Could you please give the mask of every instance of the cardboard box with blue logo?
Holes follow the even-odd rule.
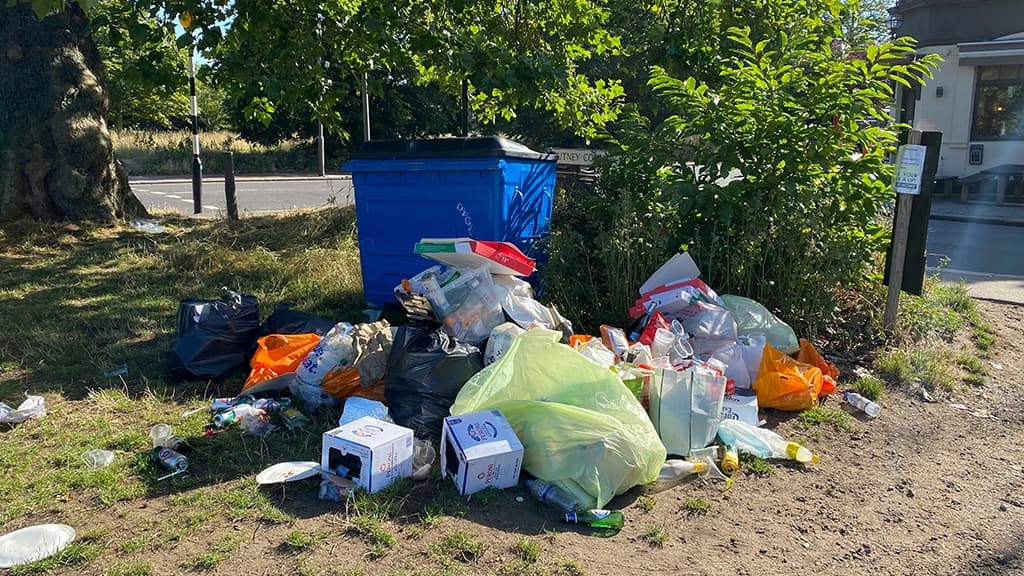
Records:
[[[350,479],[370,493],[378,492],[399,478],[411,476],[413,460],[413,430],[367,416],[323,433],[321,467],[323,472]]]
[[[441,445],[441,460],[442,476],[451,476],[460,494],[467,495],[489,488],[508,488],[517,485],[523,458],[523,446],[505,417],[497,409],[456,416],[447,417],[444,422]]]

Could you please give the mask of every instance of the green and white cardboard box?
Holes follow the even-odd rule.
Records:
[[[322,470],[327,473],[336,473],[335,469],[340,462],[351,470],[358,461],[358,473],[350,477],[359,486],[371,493],[380,491],[398,478],[411,476],[413,460],[413,430],[367,416],[325,432],[322,439]]]
[[[500,489],[516,486],[521,469],[524,450],[522,445],[512,428],[500,411],[490,410],[445,418],[442,434],[441,451],[442,477],[451,476],[459,492],[465,496],[491,487]]]

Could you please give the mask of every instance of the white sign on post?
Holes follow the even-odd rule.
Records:
[[[922,145],[913,145],[909,144],[900,146],[897,152],[893,184],[895,192],[902,194],[919,195],[921,188],[921,182],[923,174],[927,147]]]

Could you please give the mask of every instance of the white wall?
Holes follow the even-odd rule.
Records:
[[[920,99],[917,103],[913,125],[914,129],[925,131],[938,131],[942,133],[942,144],[936,178],[961,177],[1001,164],[1024,164],[1024,141],[988,141],[972,142],[984,145],[984,162],[980,165],[968,165],[968,155],[974,95],[975,66],[958,66],[959,54],[956,45],[927,47],[919,50],[921,54],[938,53],[944,60],[939,69],[922,89]],[[1024,32],[1001,38],[1008,39],[1024,37]],[[939,86],[943,88],[943,96],[938,98],[936,90]]]

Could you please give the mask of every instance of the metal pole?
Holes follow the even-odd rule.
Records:
[[[326,176],[325,163],[325,154],[324,131],[323,124],[318,121],[317,151],[318,153],[318,169],[320,177]]]
[[[462,91],[461,114],[461,135],[468,138],[469,118],[468,89],[468,80],[464,78],[461,85]]]
[[[190,46],[188,58],[190,90],[193,153],[192,172],[192,180],[194,213],[199,215],[202,211],[202,164],[200,158],[200,149],[198,131],[198,109],[195,83],[194,44]]]
[[[368,86],[368,72],[364,72],[362,79],[363,119],[364,142],[368,142],[371,140],[370,125],[370,112]]]
[[[226,205],[229,219],[234,221],[239,219],[238,212],[234,169],[233,160],[233,152],[225,152],[225,191]]]

